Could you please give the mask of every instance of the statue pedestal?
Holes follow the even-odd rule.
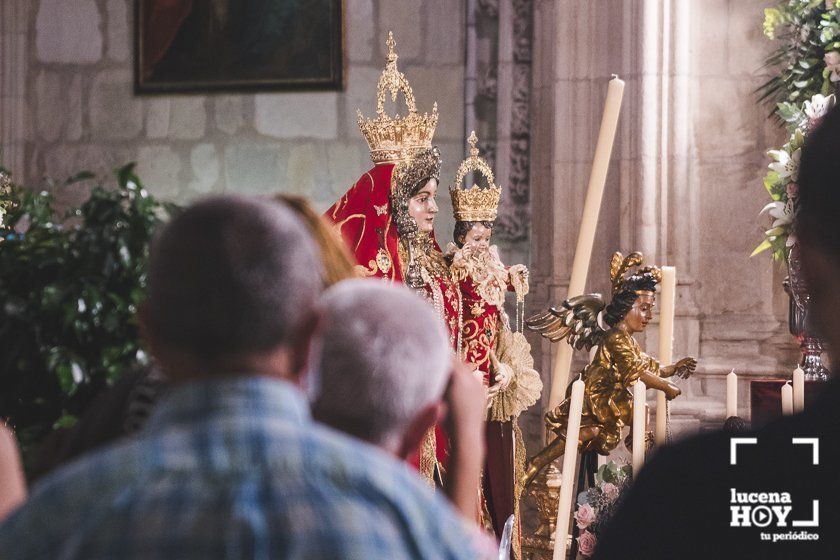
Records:
[[[529,497],[536,503],[539,520],[539,526],[533,533],[524,536],[522,542],[522,555],[524,560],[551,560],[553,555],[561,480],[561,472],[553,462],[540,473],[529,488],[525,492],[522,498]]]

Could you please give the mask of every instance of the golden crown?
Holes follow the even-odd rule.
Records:
[[[501,188],[494,184],[494,174],[487,162],[479,156],[479,151],[477,147],[477,136],[473,130],[468,139],[470,155],[462,161],[457,171],[454,184],[449,187],[456,221],[495,221],[501,196]],[[484,176],[488,184],[488,188],[482,188],[475,184],[469,189],[462,188],[463,179],[469,172],[479,173]]]
[[[371,153],[371,158],[374,163],[393,163],[410,157],[420,150],[430,148],[438,120],[438,111],[436,102],[431,113],[418,114],[412,89],[404,75],[397,68],[397,55],[394,50],[396,44],[390,31],[386,43],[388,47],[388,61],[377,85],[377,116],[373,119],[365,119],[357,108],[357,118],[359,127],[369,146]],[[392,102],[396,102],[398,93],[402,92],[409,113],[403,117],[397,114],[393,117],[386,114],[384,107],[386,91],[390,92]]]
[[[625,258],[621,252],[616,252],[611,256],[610,271],[610,275],[612,286],[612,293],[614,295],[623,289],[628,281],[633,280],[632,284],[638,284],[646,286],[646,288],[635,290],[637,294],[644,293],[652,293],[650,287],[661,282],[662,275],[660,269],[655,266],[649,266],[641,268],[644,261],[643,253],[637,252],[632,252]],[[638,269],[636,273],[630,275],[632,279],[624,276],[634,268]]]

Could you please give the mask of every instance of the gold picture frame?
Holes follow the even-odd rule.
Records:
[[[345,69],[344,8],[342,0],[135,0],[135,93],[142,94],[183,92],[187,93],[302,90],[340,90],[344,89]]]

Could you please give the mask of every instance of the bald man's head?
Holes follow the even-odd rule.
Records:
[[[166,225],[154,244],[150,256],[148,297],[143,317],[146,330],[157,346],[199,359],[212,369],[213,364],[234,363],[241,358],[270,352],[277,348],[292,345],[304,322],[312,316],[314,303],[320,292],[321,266],[316,246],[307,229],[291,210],[274,202],[238,196],[220,196],[203,200],[189,207]]]

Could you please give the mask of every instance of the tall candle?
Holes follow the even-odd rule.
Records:
[[[782,415],[791,415],[793,412],[793,402],[792,387],[789,381],[782,386],[781,393]]]
[[[673,358],[673,341],[675,306],[676,272],[674,266],[663,266],[661,270],[662,274],[660,301],[660,326],[659,349],[659,361],[662,366],[671,365]],[[656,410],[655,441],[657,446],[665,444],[667,436],[667,402],[664,392],[657,390]]]
[[[804,371],[798,366],[793,373],[793,412],[796,413],[804,411],[805,401],[805,394]]]
[[[558,513],[555,537],[555,545],[553,553],[553,560],[565,560],[574,491],[580,427],[585,383],[579,378],[572,385],[571,399],[569,407],[569,411],[562,471],[562,481],[558,506]]]
[[[574,259],[571,270],[567,298],[582,295],[585,287],[603,193],[614,141],[624,88],[624,82],[615,75],[609,82],[607,96],[588,185]],[[568,344],[560,344],[555,358],[549,397],[549,408],[553,408],[564,399],[574,349]]]
[[[738,403],[737,388],[738,378],[733,369],[727,376],[726,381],[726,418],[738,415],[737,411]]]
[[[633,412],[632,435],[632,473],[635,478],[637,476],[644,462],[645,450],[645,429],[646,425],[645,420],[646,386],[641,380],[637,380],[633,388]]]

